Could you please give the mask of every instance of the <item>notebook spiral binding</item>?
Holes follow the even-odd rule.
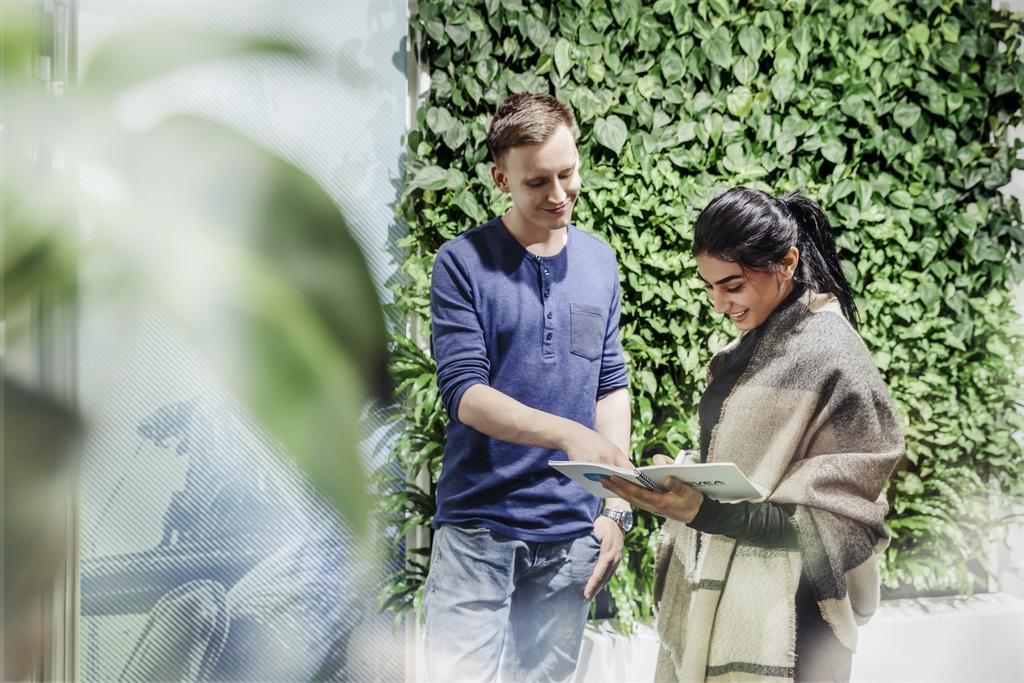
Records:
[[[637,468],[634,472],[634,476],[636,476],[648,490],[661,493],[663,491],[641,471]]]

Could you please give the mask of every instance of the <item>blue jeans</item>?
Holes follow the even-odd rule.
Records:
[[[425,590],[427,681],[495,681],[500,667],[503,682],[568,681],[574,674],[589,606],[582,592],[597,562],[600,542],[591,534],[570,541],[541,543],[515,540],[484,528],[463,528],[444,524],[435,532],[431,564]]]

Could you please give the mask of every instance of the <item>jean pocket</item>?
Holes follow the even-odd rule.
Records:
[[[605,327],[605,318],[604,311],[598,307],[584,304],[570,303],[570,349],[571,353],[593,361],[602,355]]]
[[[466,550],[486,546],[494,542],[491,536],[492,532],[488,529],[483,527],[463,527],[444,524],[434,534],[431,552],[431,564],[433,565],[439,562],[443,554],[458,555]]]
[[[590,578],[597,563],[601,547],[601,542],[592,532],[573,541],[568,552],[568,558],[570,566],[570,573],[574,579],[584,581]]]

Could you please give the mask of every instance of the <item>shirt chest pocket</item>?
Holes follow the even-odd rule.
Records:
[[[570,349],[571,353],[590,360],[595,360],[602,355],[605,327],[605,313],[600,307],[584,304],[570,303]]]

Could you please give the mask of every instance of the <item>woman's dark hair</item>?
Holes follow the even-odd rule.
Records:
[[[695,256],[704,253],[736,263],[746,270],[774,272],[791,247],[796,246],[799,251],[799,261],[793,282],[798,286],[836,296],[847,319],[856,327],[857,313],[851,289],[842,271],[831,226],[819,204],[795,191],[778,199],[756,189],[737,187],[720,194],[705,207],[698,217],[694,227],[693,252]]]

